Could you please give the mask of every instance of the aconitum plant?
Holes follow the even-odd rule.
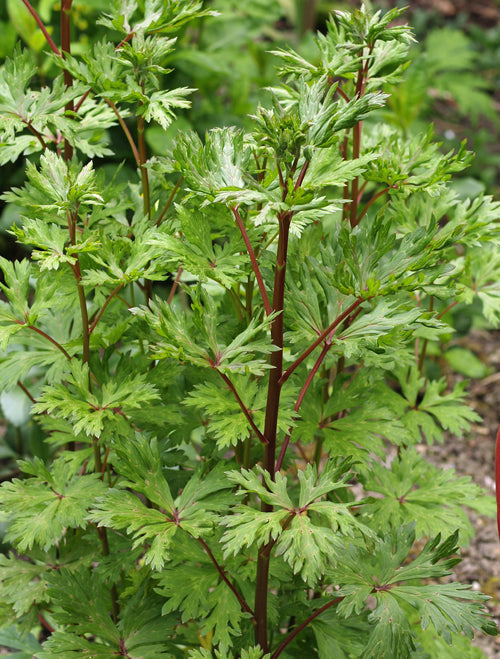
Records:
[[[467,406],[462,383],[448,389],[444,379],[429,379],[424,366],[427,347],[450,332],[448,308],[479,296],[486,319],[498,323],[499,204],[486,197],[460,200],[447,181],[471,162],[465,146],[457,153],[442,153],[431,134],[405,136],[385,121],[384,104],[406,68],[412,31],[398,21],[402,11],[333,13],[310,61],[292,50],[276,51],[283,83],[271,90],[271,101],[256,110],[251,131],[226,126],[205,133],[178,132],[168,153],[151,158],[145,138],[147,124],[168,128],[176,112],[188,106],[192,88],[166,88],[177,31],[207,13],[199,1],[133,0],[112,2],[100,21],[117,40],[100,41],[81,55],[71,54],[71,0],[62,0],[61,43],[57,45],[28,0],[23,0],[43,30],[59,73],[48,86],[38,86],[32,54],[19,48],[0,70],[0,163],[26,160],[25,183],[3,195],[25,210],[11,231],[31,253],[21,261],[1,260],[3,299],[0,304],[1,389],[21,389],[32,404],[32,419],[43,431],[48,455],[19,461],[20,477],[1,484],[0,503],[8,552],[0,558],[0,641],[26,657],[275,659],[279,657],[394,658],[447,656],[448,643],[463,657],[477,656],[469,640],[476,630],[497,634],[480,593],[449,579],[460,548],[473,533],[463,506],[491,512],[491,499],[469,479],[429,464],[418,446],[465,432],[479,416]],[[106,136],[112,125],[123,128],[136,166],[137,177],[127,181],[111,166],[113,145]]]

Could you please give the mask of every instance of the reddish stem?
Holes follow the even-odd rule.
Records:
[[[303,165],[300,172],[294,187],[294,191],[295,193],[302,184],[308,169],[310,162],[311,161],[306,160]]]
[[[278,217],[280,229],[276,261],[273,294],[273,311],[279,313],[271,324],[271,337],[273,346],[277,348],[271,355],[270,361],[272,368],[269,375],[264,434],[268,443],[264,449],[264,468],[274,480],[275,470],[277,427],[281,389],[280,379],[282,374],[283,362],[283,315],[287,256],[290,225],[292,214],[288,213]],[[270,555],[272,543],[268,543],[259,549],[256,578],[255,599],[256,627],[256,641],[261,647],[264,652],[268,652],[268,636],[267,632],[268,616],[268,590]],[[272,505],[262,502],[261,509],[264,513],[272,511]]]
[[[72,0],[68,0],[62,2],[60,18],[61,32],[61,43],[62,57],[65,58],[65,53],[70,54],[71,46],[71,39],[70,24]],[[73,155],[73,147],[66,138],[64,141],[64,160],[67,161],[71,160]],[[68,88],[72,87],[73,83],[73,77],[65,68],[63,72],[65,86]],[[70,114],[74,113],[74,102],[72,99],[65,105],[65,112]]]
[[[167,305],[171,305],[182,274],[184,268],[180,267],[179,266],[176,277],[174,281],[167,300]]]
[[[108,99],[105,99],[107,104],[111,107],[117,117],[120,124],[122,128],[131,147],[137,167],[141,167],[140,157],[138,149],[128,128],[125,122],[121,116],[114,102]]]
[[[92,333],[103,314],[105,310],[113,298],[123,286],[123,283],[120,283],[112,292],[108,297],[103,306],[97,315],[89,328],[89,335]]]
[[[337,604],[345,598],[343,597],[338,597],[324,605],[318,609],[312,614],[302,623],[289,634],[271,656],[271,659],[276,659],[296,636],[311,622],[322,613],[329,608]]]
[[[346,309],[346,310],[335,319],[327,329],[323,331],[310,347],[298,358],[295,361],[283,374],[280,379],[280,385],[283,385],[293,372],[311,353],[319,345],[323,342],[323,341],[331,332],[337,328],[339,324],[349,316],[357,307],[361,305],[364,300],[363,298],[359,298]]]
[[[294,412],[298,412],[307,391],[331,346],[331,342],[326,342],[321,353],[308,376],[300,392],[294,407]],[[280,470],[291,438],[292,428],[290,428],[281,448],[279,457],[276,463],[275,472]]]
[[[16,324],[22,325],[44,337],[59,349],[69,361],[71,357],[63,347],[63,346],[50,336],[43,331],[32,325],[26,325],[22,321],[16,320]]]
[[[355,223],[356,225],[360,223],[361,220],[375,201],[379,198],[385,194],[392,188],[397,188],[397,186],[393,185],[380,191],[371,198],[367,203],[363,210],[358,217]]]
[[[105,472],[108,459],[110,450],[109,447],[107,447],[105,453],[104,459],[102,464],[101,473],[101,481],[105,480],[104,479]]]
[[[339,85],[336,90],[343,99],[348,103],[350,102],[350,100],[346,93],[343,90],[340,85]]]
[[[221,577],[235,595],[243,610],[250,614],[255,619],[255,615],[253,611],[249,606],[243,597],[236,588],[230,581],[226,575],[224,568],[220,566],[206,542],[200,537],[196,538],[203,547],[205,551],[213,563],[219,573]]]
[[[217,371],[226,383],[229,388],[235,397],[240,407],[251,426],[261,443],[266,444],[270,443],[258,428],[252,418],[250,411],[240,397],[235,387],[227,375],[217,369]],[[217,368],[215,364],[213,364],[213,368]]]
[[[61,53],[52,39],[39,16],[30,3],[29,0],[22,0],[24,4],[31,14],[35,20],[38,25],[51,49],[57,56],[61,56]]]
[[[31,121],[27,121],[18,113],[17,115],[26,125],[29,130],[38,140],[44,149],[48,148],[45,142],[41,133],[35,129],[31,123]]]
[[[156,221],[154,226],[158,227],[163,219],[175,196],[184,178],[185,177],[181,176],[175,185],[160,215]]]
[[[254,273],[256,278],[263,302],[266,313],[266,315],[270,315],[273,312],[269,300],[255,254],[251,244],[242,219],[239,213],[239,205],[231,208],[246,246],[251,262]]]
[[[55,630],[47,621],[41,614],[37,614],[37,616],[41,624],[45,629],[51,633],[55,633]]]
[[[37,404],[37,402],[35,398],[33,397],[29,391],[25,386],[19,379],[17,382],[17,384],[30,400],[35,404]]]
[[[447,306],[445,309],[436,316],[437,319],[441,319],[448,311],[456,305],[459,303],[456,301]]]
[[[78,102],[75,106],[74,109],[75,113],[77,113],[91,92],[92,90],[90,89],[85,92],[85,93]]]

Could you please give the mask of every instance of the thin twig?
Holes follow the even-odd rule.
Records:
[[[177,274],[172,286],[167,300],[167,304],[170,305],[172,303],[176,289],[179,283],[183,270],[182,266],[181,265],[178,269]]]
[[[182,182],[184,177],[182,175],[177,182],[172,190],[170,195],[160,215],[156,221],[155,225],[157,228],[163,219],[175,196]]]
[[[25,386],[19,379],[16,383],[31,401],[32,403],[37,404],[36,400]]]
[[[23,117],[19,114],[17,116],[24,122],[29,130],[38,140],[44,149],[46,149],[47,145],[44,140],[42,134],[34,128],[31,122],[32,121],[28,121]]]
[[[108,99],[105,99],[106,103],[111,107],[117,117],[120,124],[125,134],[133,153],[137,165],[140,169],[141,165],[138,149],[128,128],[125,122],[121,116],[114,102]]]
[[[61,53],[57,47],[55,43],[50,36],[41,19],[28,0],[22,0],[24,4],[31,14],[35,20],[38,25],[51,49],[56,55],[60,57]]]
[[[251,426],[253,430],[256,434],[262,444],[268,444],[268,440],[264,436],[258,428],[252,418],[250,411],[240,397],[234,385],[226,374],[217,369],[216,365],[211,359],[210,362],[216,370],[226,383],[229,388],[235,397],[240,407]]]
[[[17,319],[16,324],[22,325],[35,332],[42,336],[49,341],[59,349],[69,361],[72,359],[71,357],[61,344],[54,339],[49,335],[43,331],[32,325],[26,325]]]
[[[361,220],[375,201],[383,195],[387,193],[390,190],[398,187],[395,185],[391,185],[375,194],[369,201],[365,206],[363,210],[358,217],[356,221],[356,225],[359,224]]]
[[[270,315],[272,313],[272,309],[265,287],[255,254],[251,244],[242,219],[239,213],[239,205],[231,208],[236,220],[247,249],[252,265],[253,270],[256,278],[263,302],[266,313],[266,315]]]
[[[300,392],[294,407],[294,412],[298,412],[308,389],[327,354],[332,345],[331,338],[323,347],[322,351],[307,378]],[[276,463],[275,472],[279,471],[281,469],[285,454],[289,444],[293,428],[290,428],[285,438],[281,448],[279,457]]]
[[[294,191],[295,193],[302,184],[308,169],[310,162],[311,161],[306,160],[303,165],[300,172],[294,187]]]
[[[209,556],[224,582],[227,584],[238,600],[243,610],[250,614],[254,619],[255,615],[254,612],[249,606],[243,597],[238,591],[235,586],[231,582],[226,575],[224,568],[220,566],[212,552],[205,541],[200,537],[195,539],[197,539],[203,547],[208,556]]]
[[[452,308],[459,303],[457,302],[459,301],[454,301],[454,302],[450,304],[442,311],[435,317],[439,320]]]
[[[327,338],[330,333],[337,328],[340,323],[344,320],[366,299],[371,299],[369,298],[362,298],[360,297],[335,319],[327,329],[323,331],[310,347],[298,358],[295,361],[283,374],[280,379],[280,385],[283,385],[293,372],[313,351],[316,347],[322,343],[325,338]]]
[[[344,597],[338,597],[330,601],[318,609],[288,635],[274,652],[271,656],[271,659],[276,659],[296,636],[311,622],[322,613],[329,608],[330,608],[344,599]]]
[[[97,315],[89,328],[89,335],[92,333],[103,314],[105,310],[113,298],[123,286],[123,283],[120,283],[112,292],[108,297]]]

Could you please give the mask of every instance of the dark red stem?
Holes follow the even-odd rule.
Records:
[[[231,582],[226,575],[224,568],[220,566],[212,552],[205,541],[200,537],[196,538],[203,547],[205,551],[213,563],[219,573],[221,577],[235,595],[243,610],[250,614],[254,619],[255,615],[254,612],[249,606],[243,597],[236,588]]]
[[[273,302],[273,311],[279,313],[271,324],[271,338],[273,346],[277,348],[271,355],[270,362],[272,366],[269,377],[264,436],[268,442],[264,449],[264,469],[274,478],[275,471],[277,426],[281,388],[280,378],[282,374],[283,360],[283,313],[288,243],[291,213],[278,217],[280,228],[275,270]],[[259,549],[256,580],[255,602],[256,626],[256,641],[264,652],[268,652],[268,642],[267,627],[268,617],[267,610],[269,570],[270,556],[272,544],[268,543]],[[265,512],[272,512],[272,506],[262,501],[261,510]]]
[[[294,412],[298,412],[308,389],[313,380],[313,379],[332,345],[329,340],[324,346],[321,353],[308,376],[300,392],[294,407]],[[292,428],[290,428],[281,448],[280,454],[276,463],[275,472],[280,470],[291,438]]]
[[[55,633],[55,630],[47,621],[41,614],[37,614],[39,621],[44,628],[51,633]]]
[[[33,331],[37,333],[45,338],[58,348],[64,355],[68,360],[71,360],[71,356],[67,352],[60,343],[59,343],[48,334],[32,325],[26,325],[18,320],[16,322],[21,325],[25,326]]]
[[[271,654],[271,659],[276,659],[296,636],[311,622],[322,613],[329,608],[337,604],[345,598],[343,597],[338,597],[324,605],[318,609],[312,614],[302,623],[297,627],[287,636],[276,650]]]
[[[181,176],[177,182],[172,190],[170,195],[160,215],[156,221],[155,225],[157,228],[163,219],[175,196],[183,180],[183,176]]]
[[[51,49],[57,56],[61,56],[60,52],[56,45],[50,36],[42,21],[28,0],[22,0],[24,4],[34,18],[40,29],[44,35],[46,40],[49,45]]]
[[[447,306],[447,307],[436,316],[437,319],[441,319],[448,311],[456,305],[459,303],[456,301]]]
[[[251,262],[254,273],[256,278],[263,302],[266,313],[266,315],[270,315],[272,313],[272,309],[269,300],[255,254],[251,244],[242,219],[239,213],[239,205],[231,208],[246,246]]]
[[[327,338],[330,333],[337,328],[339,324],[349,316],[357,307],[361,305],[364,300],[363,298],[359,298],[346,309],[346,310],[335,319],[327,329],[323,331],[310,347],[298,358],[295,361],[283,374],[280,379],[280,384],[283,385],[297,367],[313,352],[316,347],[322,343],[325,338]]]
[[[30,131],[38,140],[44,149],[48,148],[45,142],[41,133],[35,129],[31,123],[31,121],[27,121],[19,114],[18,113],[19,118],[25,123],[27,127]]]
[[[234,385],[226,374],[222,372],[217,369],[217,371],[226,383],[229,388],[235,397],[240,407],[251,426],[253,430],[259,439],[263,444],[268,444],[268,440],[266,438],[258,428],[253,420],[253,419],[249,410],[240,397]],[[218,368],[215,365],[214,363],[214,368]]]
[[[396,188],[398,186],[392,185],[380,191],[376,194],[368,201],[363,210],[358,217],[356,221],[356,225],[360,223],[361,220],[375,201],[379,198],[385,194],[392,188]]]
[[[183,271],[183,267],[179,267],[174,281],[167,300],[167,305],[171,305],[172,302],[181,277]]]
[[[139,168],[141,167],[140,158],[138,149],[128,128],[125,122],[121,116],[114,102],[108,99],[105,99],[107,104],[111,107],[115,114],[125,134],[133,153],[136,164]]]
[[[108,297],[97,315],[89,328],[89,335],[92,333],[103,314],[105,310],[113,298],[123,286],[121,282],[111,293]]]
[[[29,391],[25,386],[19,379],[17,382],[17,384],[30,400],[35,404],[37,404],[37,402],[35,398],[33,397]]]
[[[300,172],[294,187],[294,192],[298,190],[298,189],[302,184],[308,169],[310,163],[311,162],[306,160],[303,165]]]
[[[60,21],[61,27],[61,43],[62,57],[65,58],[65,53],[70,54],[71,46],[71,39],[70,24],[72,0],[63,1],[61,7]],[[67,161],[71,160],[73,153],[73,147],[66,138],[64,141],[64,160]],[[70,88],[73,84],[73,77],[65,68],[63,72],[65,87]],[[69,100],[65,107],[65,113],[74,114],[74,100]]]

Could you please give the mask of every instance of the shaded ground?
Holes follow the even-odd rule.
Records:
[[[474,331],[459,343],[471,350],[491,367],[492,374],[481,380],[470,380],[468,387],[470,404],[483,419],[483,423],[473,426],[469,435],[462,438],[449,437],[444,444],[426,447],[425,452],[430,461],[440,468],[454,468],[458,475],[470,475],[477,484],[494,494],[495,484],[494,456],[496,435],[500,422],[500,331]],[[488,607],[500,628],[500,544],[497,533],[496,520],[482,517],[472,517],[476,532],[476,536],[467,549],[462,551],[463,561],[455,568],[456,580],[465,583],[470,583],[475,588],[491,596]],[[474,644],[481,648],[491,659],[500,658],[500,637],[476,636]],[[451,382],[458,376],[448,373]]]

